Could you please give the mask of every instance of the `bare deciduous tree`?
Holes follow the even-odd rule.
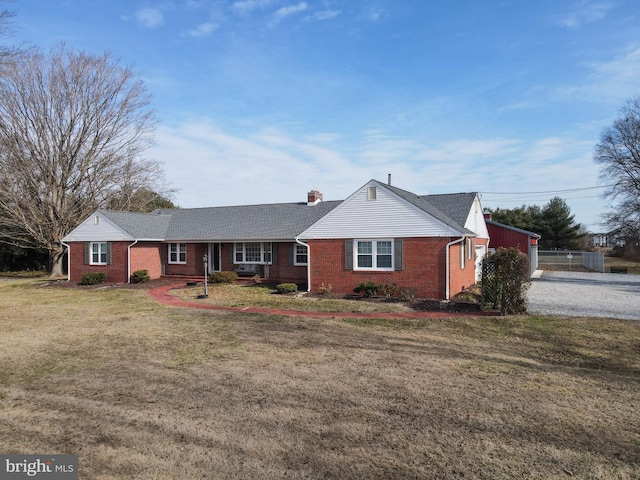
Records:
[[[0,235],[4,235],[4,241],[22,247],[41,247],[49,251],[51,276],[61,275],[64,250],[61,239],[96,208],[105,206],[122,192],[143,188],[161,191],[162,172],[158,163],[141,157],[142,152],[151,145],[155,121],[149,106],[150,97],[143,84],[130,69],[121,67],[108,53],[98,56],[72,51],[61,45],[47,54],[34,50],[23,54],[15,61],[3,66],[0,76]]]
[[[7,8],[0,8],[0,37],[8,36],[13,30],[14,25],[13,20],[15,13]],[[18,47],[10,47],[3,45],[0,48],[0,65],[5,64],[12,60],[19,51]],[[0,5],[7,3],[3,0],[0,0]]]
[[[621,117],[614,121],[613,125],[602,132],[600,143],[596,146],[595,161],[601,165],[601,177],[612,186],[606,194],[611,200],[616,202],[615,210],[606,215],[606,223],[620,235],[629,239],[636,243],[640,241],[640,96],[628,101],[621,111]]]

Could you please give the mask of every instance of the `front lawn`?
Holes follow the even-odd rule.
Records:
[[[363,298],[358,300],[339,298],[333,295],[308,295],[303,292],[294,295],[290,294],[278,294],[274,286],[270,286],[266,284],[236,284],[226,284],[210,285],[208,289],[208,299],[198,301],[224,306],[239,307],[246,307],[250,306],[268,308],[304,311],[333,312],[358,312],[362,313],[373,312],[385,313],[396,312],[409,312],[414,310],[400,302],[391,299],[379,298],[372,301]],[[175,295],[184,300],[190,301],[196,299],[203,291],[203,287],[200,285],[196,287],[187,287],[170,291]]]
[[[36,283],[2,282],[0,292],[0,451],[7,454],[67,453],[79,455],[80,479],[282,479],[316,479],[571,478],[640,479],[640,322],[601,319],[524,316],[508,317],[473,317],[394,321],[371,318],[351,320],[289,317],[167,307],[156,303],[144,290],[117,288],[57,288]]]

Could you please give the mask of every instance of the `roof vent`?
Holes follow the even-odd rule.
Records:
[[[308,200],[307,205],[312,206],[310,205],[315,205],[319,203],[323,200],[323,194],[318,191],[314,189],[309,192],[308,193]]]

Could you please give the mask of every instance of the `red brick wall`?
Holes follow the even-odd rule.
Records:
[[[476,239],[472,239],[471,248],[471,258],[468,258],[467,252],[465,252],[465,256],[464,267],[461,269],[460,252],[462,244],[458,243],[451,246],[449,254],[450,276],[450,298],[465,289],[469,287],[475,283],[475,251]]]
[[[186,264],[168,264],[168,245],[158,242],[139,242],[131,247],[131,273],[140,269],[146,269],[152,279],[159,278],[162,274],[169,275],[204,276],[203,254],[208,252],[208,244],[204,243],[200,244],[186,243]],[[111,249],[112,261],[111,265],[84,265],[84,242],[72,242],[70,246],[71,269],[70,280],[78,283],[86,272],[104,272],[107,276],[106,282],[127,282],[127,248],[133,242],[111,242]],[[272,247],[277,248],[277,264],[270,266],[269,277],[281,281],[290,281],[298,283],[306,283],[307,277],[307,271],[305,266],[296,266],[289,264],[289,247],[293,244],[287,243],[274,243]],[[232,271],[235,265],[230,261],[230,254],[233,250],[233,244],[227,243],[222,245],[221,254],[221,271]]]
[[[168,244],[164,244],[162,247],[162,254],[161,252],[162,261],[165,265],[165,275],[172,275],[197,276],[204,276],[203,254],[208,253],[208,243],[204,243],[200,244],[188,243],[186,245],[186,264],[168,264]]]
[[[270,276],[281,281],[287,281],[293,283],[302,283],[306,284],[307,280],[307,267],[293,265],[292,253],[289,249],[293,248],[294,243],[275,243],[273,244],[277,249],[277,264],[270,266]]]
[[[377,283],[395,284],[400,288],[411,288],[415,290],[418,297],[444,299],[446,295],[446,273],[445,269],[446,259],[446,244],[454,239],[446,238],[404,238],[403,243],[403,270],[391,272],[367,272],[345,269],[344,240],[311,240],[311,291],[318,291],[321,284],[330,284],[334,293],[352,293],[354,288],[361,282],[371,281]],[[475,283],[475,241],[472,245],[472,259],[466,259],[464,269],[460,269],[460,245],[454,245],[450,249],[450,295],[452,296]]]
[[[84,251],[84,242],[71,242],[69,246],[70,270],[69,275],[70,281],[76,283],[80,281],[85,273],[94,272],[101,272],[106,274],[106,282],[115,283],[125,283],[128,281],[127,274],[127,264],[128,246],[133,242],[111,242],[111,265],[92,265],[84,263],[85,256]]]
[[[354,288],[361,282],[371,281],[377,283],[395,284],[400,288],[413,288],[416,292],[417,296],[427,298],[445,298],[445,246],[449,240],[445,238],[404,238],[403,243],[403,270],[390,272],[368,272],[345,269],[344,240],[313,240],[309,242],[311,249],[311,291],[317,291],[321,284],[330,284],[333,292],[342,293],[352,293]]]
[[[147,270],[151,279],[156,279],[161,277],[162,273],[162,259],[161,255],[162,249],[162,244],[159,242],[140,242],[131,247],[131,274],[137,270]]]

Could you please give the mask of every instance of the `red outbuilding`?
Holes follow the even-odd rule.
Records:
[[[517,248],[523,253],[527,255],[529,259],[530,273],[533,274],[538,266],[538,242],[541,237],[539,234],[497,222],[491,220],[491,214],[486,212],[484,214],[490,239],[489,250],[491,252],[500,247],[509,248],[513,247]]]

